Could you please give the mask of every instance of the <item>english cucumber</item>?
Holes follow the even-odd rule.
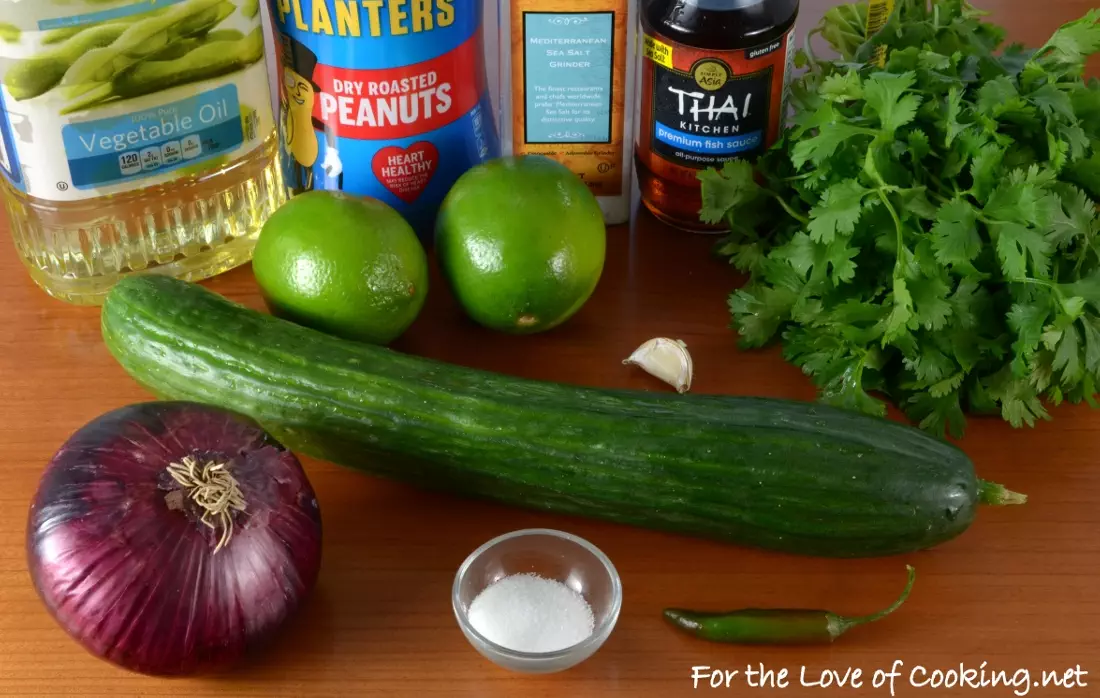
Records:
[[[230,408],[253,417],[289,447],[301,453],[422,486],[539,509],[591,517],[807,555],[835,557],[883,556],[925,549],[958,536],[971,525],[980,504],[1020,503],[1026,498],[976,478],[971,461],[960,449],[907,426],[817,404],[762,398],[670,394],[594,388],[528,380],[460,367],[336,338],[243,307],[197,285],[161,276],[134,276],[119,282],[107,297],[102,316],[102,332],[112,354],[133,377],[163,398],[193,400]]]

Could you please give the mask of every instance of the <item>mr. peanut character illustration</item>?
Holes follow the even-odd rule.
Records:
[[[321,164],[324,180],[322,189],[343,189],[343,165],[336,147],[335,135],[318,119],[313,116],[316,95],[323,90],[312,80],[318,58],[310,49],[294,39],[284,34],[281,38],[283,51],[283,109],[285,148],[293,160],[290,175],[292,189],[301,190],[315,189],[314,166],[319,156],[318,131],[325,133],[325,148]]]

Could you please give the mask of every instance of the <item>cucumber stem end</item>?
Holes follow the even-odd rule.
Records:
[[[1000,484],[979,480],[978,492],[979,496],[979,500],[982,504],[996,506],[1020,505],[1026,503],[1028,499],[1027,495],[1009,490]]]

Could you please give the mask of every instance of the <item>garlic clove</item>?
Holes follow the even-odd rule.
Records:
[[[686,393],[690,388],[693,376],[693,363],[685,342],[659,337],[647,341],[635,350],[623,363],[638,366],[651,375],[671,385],[680,393]]]

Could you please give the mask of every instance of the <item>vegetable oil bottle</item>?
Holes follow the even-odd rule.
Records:
[[[674,226],[693,231],[713,230],[698,219],[701,206],[699,172],[736,158],[753,159],[777,140],[786,110],[788,81],[793,65],[794,27],[799,0],[642,0],[641,25],[643,40],[638,89],[639,99],[635,153],[637,173],[642,202],[657,217]]]
[[[266,65],[263,26],[258,0],[176,0],[36,2],[0,0],[0,186],[16,247],[35,282],[53,296],[76,303],[97,304],[120,277],[133,273],[160,273],[193,280],[211,276],[248,261],[263,222],[287,197],[277,156],[278,141]]]

